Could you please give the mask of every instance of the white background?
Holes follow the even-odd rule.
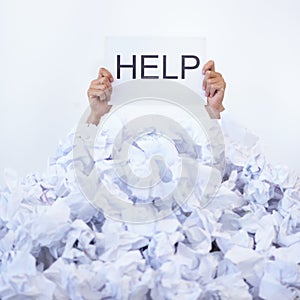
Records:
[[[215,59],[218,69],[226,79],[228,86],[225,99],[226,113],[233,119],[247,127],[260,137],[268,158],[275,163],[283,163],[300,172],[299,154],[300,150],[299,102],[300,38],[300,0],[254,0],[250,1],[232,0],[139,1],[125,0],[113,1],[85,0],[53,0],[49,1],[29,0],[0,0],[0,171],[2,176],[4,167],[10,167],[18,171],[22,176],[35,170],[42,171],[46,168],[47,158],[53,154],[58,143],[76,123],[87,106],[86,91],[90,82],[97,74],[98,68],[103,65],[104,49],[104,37],[108,35],[124,35],[205,36],[207,40],[207,57]]]

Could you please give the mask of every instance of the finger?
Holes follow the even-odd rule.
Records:
[[[219,85],[212,85],[211,88],[210,92],[208,97],[212,97],[216,95],[217,94],[223,95],[223,97],[225,93],[225,89],[222,84],[217,84]]]
[[[226,84],[224,80],[217,80],[211,83],[211,88],[213,88],[217,91],[218,91],[222,90],[224,93],[226,86]]]
[[[101,101],[106,99],[106,93],[102,90],[90,88],[88,91],[88,95],[89,99],[96,97],[98,97]]]
[[[210,88],[211,83],[212,84],[223,87],[225,90],[226,84],[221,74],[216,72],[208,71],[207,71],[204,77],[204,78],[202,86],[203,90],[205,90],[205,91]]]
[[[207,80],[210,85],[214,85],[218,91],[219,88],[220,89],[224,89],[225,91],[226,85],[226,84],[223,78],[221,77],[217,77],[213,78],[210,78]]]
[[[222,107],[223,109],[221,111],[225,110],[224,109],[223,105],[222,106],[222,101],[224,97],[225,92],[223,88],[222,90],[216,90],[215,94],[211,96],[210,96],[207,98],[212,98],[217,96],[218,100],[219,98],[218,102],[220,103],[220,108]]]
[[[207,81],[204,77],[202,84],[202,88],[205,92],[207,84]]]
[[[222,84],[223,80],[217,77],[218,78],[210,78],[207,80],[207,84],[212,85],[216,85],[218,86]]]
[[[204,77],[202,85],[202,89],[205,90],[207,89],[207,86],[209,82],[208,81],[211,76],[212,71],[206,71],[206,73]]]
[[[207,98],[210,94],[211,85],[208,83],[207,83],[205,91],[205,95]]]
[[[98,76],[99,78],[104,77],[108,77],[110,81],[111,82],[115,81],[114,80],[112,75],[108,70],[104,68],[100,68],[99,73],[98,71]]]
[[[90,87],[90,89],[101,89],[102,90],[107,89],[107,86],[104,84],[92,84]]]
[[[104,84],[108,87],[106,88],[111,88],[112,86],[110,81],[108,77],[100,77],[102,78],[98,78],[94,80],[92,80],[91,85],[91,86],[95,85]]]
[[[104,84],[111,85],[111,83],[108,77],[102,77],[92,80],[91,84]]]
[[[90,88],[88,92],[89,97],[99,97],[99,100],[103,101],[105,100],[109,101],[111,96],[111,90],[106,88],[105,86],[101,86],[98,88]]]
[[[105,88],[108,89],[111,94],[112,90],[112,86],[110,81],[107,77],[103,77],[99,79],[99,83],[102,84],[103,84],[107,87]]]
[[[214,92],[218,89],[217,88],[220,84],[220,79],[218,78],[210,78],[206,80],[206,87],[205,92],[207,93],[205,93],[207,97],[210,97],[216,93]]]
[[[111,92],[112,92],[112,87],[110,86],[108,87],[107,85],[103,84],[93,84],[89,87],[92,89],[103,90],[107,90]]]
[[[207,89],[207,85],[208,85],[211,78],[215,78],[216,77],[218,73],[211,71],[206,71],[203,81],[202,85],[202,89],[205,90]]]
[[[211,71],[215,72],[215,64],[213,60],[209,60],[203,67],[202,72],[204,75],[207,71]]]
[[[108,101],[110,100],[111,95],[111,91],[109,89],[105,89],[104,91],[105,95],[105,100]]]
[[[221,82],[217,82],[219,83],[212,84],[210,89],[208,97],[212,97],[216,95],[218,92],[218,94],[222,94],[224,97],[225,89],[224,84]]]
[[[214,96],[217,89],[216,85],[212,84],[211,84],[209,89],[207,93],[207,97],[213,97]]]
[[[207,70],[209,71],[206,71],[204,78],[204,79],[208,80],[206,79],[214,78],[218,78],[222,79],[223,78],[221,74],[222,73],[220,73],[213,71]]]
[[[105,85],[93,85],[95,86],[91,86],[89,90],[89,91],[96,90],[100,91],[101,93],[101,91],[105,93],[105,95],[110,96],[112,92],[112,89],[108,89]]]

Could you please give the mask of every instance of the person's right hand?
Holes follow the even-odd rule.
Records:
[[[104,68],[100,68],[98,75],[98,78],[92,81],[87,92],[90,105],[91,109],[91,113],[88,119],[88,123],[92,123],[93,124],[98,125],[101,117],[109,111],[112,106],[108,104],[112,91],[112,87],[111,83],[113,82],[113,77],[109,71]]]

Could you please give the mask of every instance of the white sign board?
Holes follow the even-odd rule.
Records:
[[[106,37],[105,60],[106,67],[112,74],[115,80],[115,84],[121,83],[129,80],[140,79],[154,79],[174,80],[186,85],[203,97],[202,84],[203,77],[202,73],[202,69],[205,63],[205,39],[197,37]]]

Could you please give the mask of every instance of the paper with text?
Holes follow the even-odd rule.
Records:
[[[114,85],[130,80],[139,79],[154,79],[175,80],[187,86],[204,98],[204,93],[202,90],[202,84],[203,78],[202,69],[206,61],[206,43],[205,38],[197,37],[107,37],[105,51],[105,66],[113,75],[115,80]]]

